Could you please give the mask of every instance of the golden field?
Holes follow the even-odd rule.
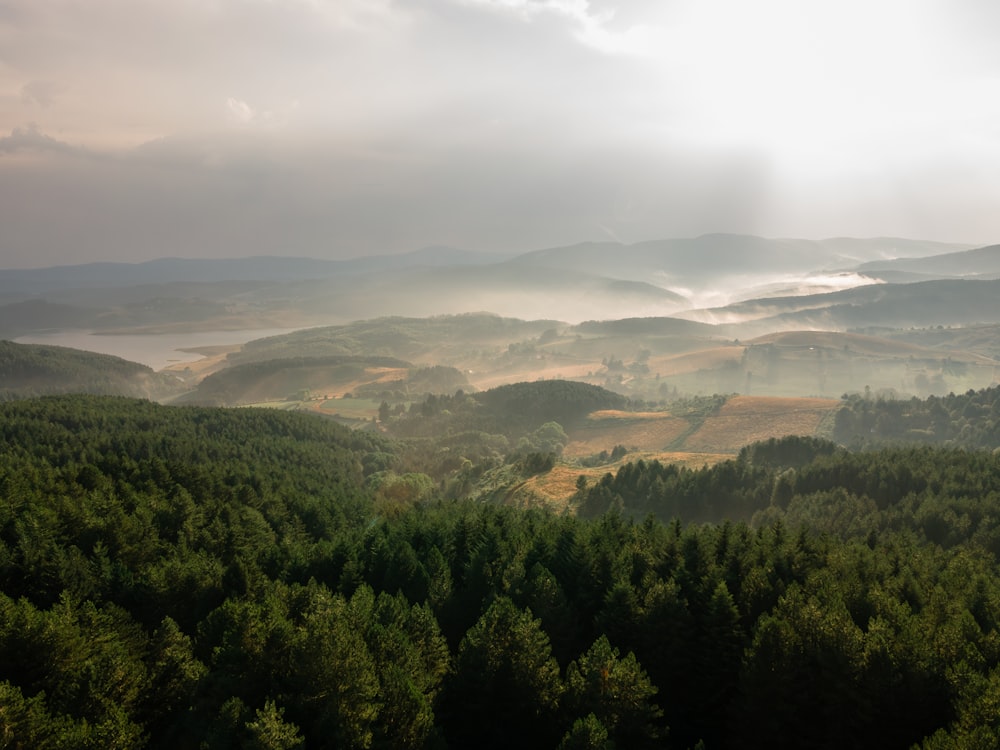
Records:
[[[745,445],[755,442],[790,435],[814,435],[824,417],[841,405],[838,399],[735,396],[727,401],[716,414],[705,419],[701,427],[685,441],[684,448],[693,451],[735,452]]]

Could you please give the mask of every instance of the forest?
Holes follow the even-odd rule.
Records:
[[[1000,744],[1000,575],[1000,456],[994,451],[937,446],[889,446],[855,451],[815,438],[787,438],[749,446],[734,460],[698,471],[636,461],[591,487],[580,486],[577,515],[444,498],[426,475],[404,475],[421,493],[398,493],[385,467],[401,460],[401,444],[303,413],[165,406],[124,398],[77,395],[0,403],[0,737],[4,747],[93,748],[437,748],[522,746],[529,748],[986,748]]]

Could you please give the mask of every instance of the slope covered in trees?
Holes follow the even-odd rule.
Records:
[[[159,398],[181,390],[180,383],[171,375],[155,373],[150,367],[113,356],[64,347],[17,343],[0,339],[0,400],[52,394],[73,393]]]
[[[674,496],[681,515],[712,523],[633,521],[619,511],[589,519],[484,504],[436,501],[432,486],[422,502],[392,504],[379,494],[387,467],[400,459],[392,443],[300,413],[165,407],[124,399],[61,397],[0,404],[0,735],[12,747],[523,747],[824,748],[993,747],[1000,741],[995,697],[1000,694],[1000,479],[1000,455],[927,447],[852,453],[822,441],[795,439],[760,444],[714,469],[684,473],[649,464],[629,465],[607,483],[627,511],[642,497],[667,519]],[[599,488],[581,488],[581,503]]]

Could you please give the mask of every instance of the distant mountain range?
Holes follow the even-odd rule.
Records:
[[[953,325],[1000,322],[1000,301],[993,280],[1000,278],[1000,246],[978,247],[892,238],[808,240],[713,234],[690,239],[659,240],[632,244],[588,243],[515,254],[483,254],[446,247],[429,247],[409,254],[336,261],[270,257],[207,260],[168,258],[138,264],[101,263],[28,270],[0,270],[0,336],[13,337],[36,331],[56,329],[145,332],[304,327],[397,315],[417,317],[483,311],[524,319],[553,319],[571,322],[671,316],[762,331],[765,326],[842,329],[863,326]],[[959,286],[956,278],[971,279],[984,286]]]
[[[789,239],[768,239],[754,236],[725,234],[710,234],[691,239],[673,239],[642,242],[629,245],[614,243],[587,243],[526,253],[507,262],[512,264],[554,269],[568,266],[596,275],[603,275],[694,289],[710,288],[721,280],[735,277],[752,280],[835,270],[853,270],[859,263],[897,257],[917,258],[969,249],[968,245],[924,242],[894,238],[811,240]]]
[[[906,273],[916,276],[943,278],[996,278],[1000,277],[1000,244],[968,250],[918,258],[898,258],[894,260],[873,261],[860,265],[857,269],[864,273],[879,275],[885,272]]]
[[[180,282],[266,281],[271,282],[299,281],[346,276],[354,276],[408,268],[479,265],[501,262],[511,256],[466,251],[436,245],[405,254],[373,256],[346,260],[323,260],[310,258],[269,256],[222,259],[165,258],[139,263],[107,262],[33,269],[16,269],[0,270],[0,297],[39,295],[66,289],[103,289],[142,285],[159,285]]]

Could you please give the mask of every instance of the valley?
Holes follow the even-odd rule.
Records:
[[[913,3],[661,2],[654,0],[228,0],[165,2],[0,0],[0,750],[995,750],[1000,747],[1000,62],[1000,3],[988,0]]]
[[[762,716],[771,715],[813,746],[909,747],[929,737],[962,738],[993,691],[997,673],[1000,417],[1000,315],[989,247],[960,266],[974,278],[935,278],[934,252],[963,252],[962,248],[910,245],[923,264],[888,269],[897,281],[865,276],[848,263],[869,263],[886,241],[815,243],[709,236],[698,241],[559,249],[519,257],[479,258],[440,249],[414,255],[412,267],[377,258],[335,267],[316,261],[164,262],[125,268],[47,269],[0,287],[0,332],[19,341],[0,341],[0,626],[0,729],[40,747],[294,747],[336,744],[355,748],[471,746],[484,731],[530,747],[592,747],[587,733],[633,747],[765,747],[775,736]],[[741,251],[774,252],[772,272],[798,252],[797,261],[768,281]],[[696,254],[675,263],[674,289],[655,266],[682,249]],[[827,720],[796,704],[802,695],[852,720]],[[624,715],[614,692],[595,689],[608,681],[633,696]],[[732,276],[698,277],[711,265],[730,264]],[[516,686],[505,671],[529,655]],[[524,687],[545,678],[547,694],[525,694]],[[83,350],[94,342],[109,343],[111,354]]]
[[[397,439],[442,441],[461,434],[474,444],[466,450],[457,442],[438,469],[419,468],[438,482],[517,504],[571,505],[577,477],[595,478],[638,459],[711,466],[756,442],[789,435],[830,438],[844,399],[904,401],[990,388],[1000,380],[1000,280],[992,280],[1000,249],[898,240],[775,240],[735,235],[707,235],[694,239],[618,245],[600,242],[506,256],[483,256],[446,248],[352,261],[264,258],[221,261],[173,260],[0,272],[0,331],[19,333],[18,341],[97,348],[153,365],[160,372],[129,385],[99,385],[97,376],[79,374],[81,392],[130,393],[177,405],[253,406],[310,413]],[[522,414],[515,427],[472,415],[442,417],[428,401],[533,383],[546,383],[554,393],[574,383],[624,398],[627,408],[572,412],[546,472],[463,480],[460,459],[515,462],[542,423]],[[37,359],[17,380],[0,384],[10,396],[45,392],[54,377]],[[482,439],[467,437],[471,429],[492,436],[492,448],[480,455]],[[916,274],[905,283],[878,278],[884,272]],[[699,300],[733,299],[723,307],[697,308]],[[909,260],[884,260],[887,253],[910,252]],[[34,366],[41,385],[27,385]]]

